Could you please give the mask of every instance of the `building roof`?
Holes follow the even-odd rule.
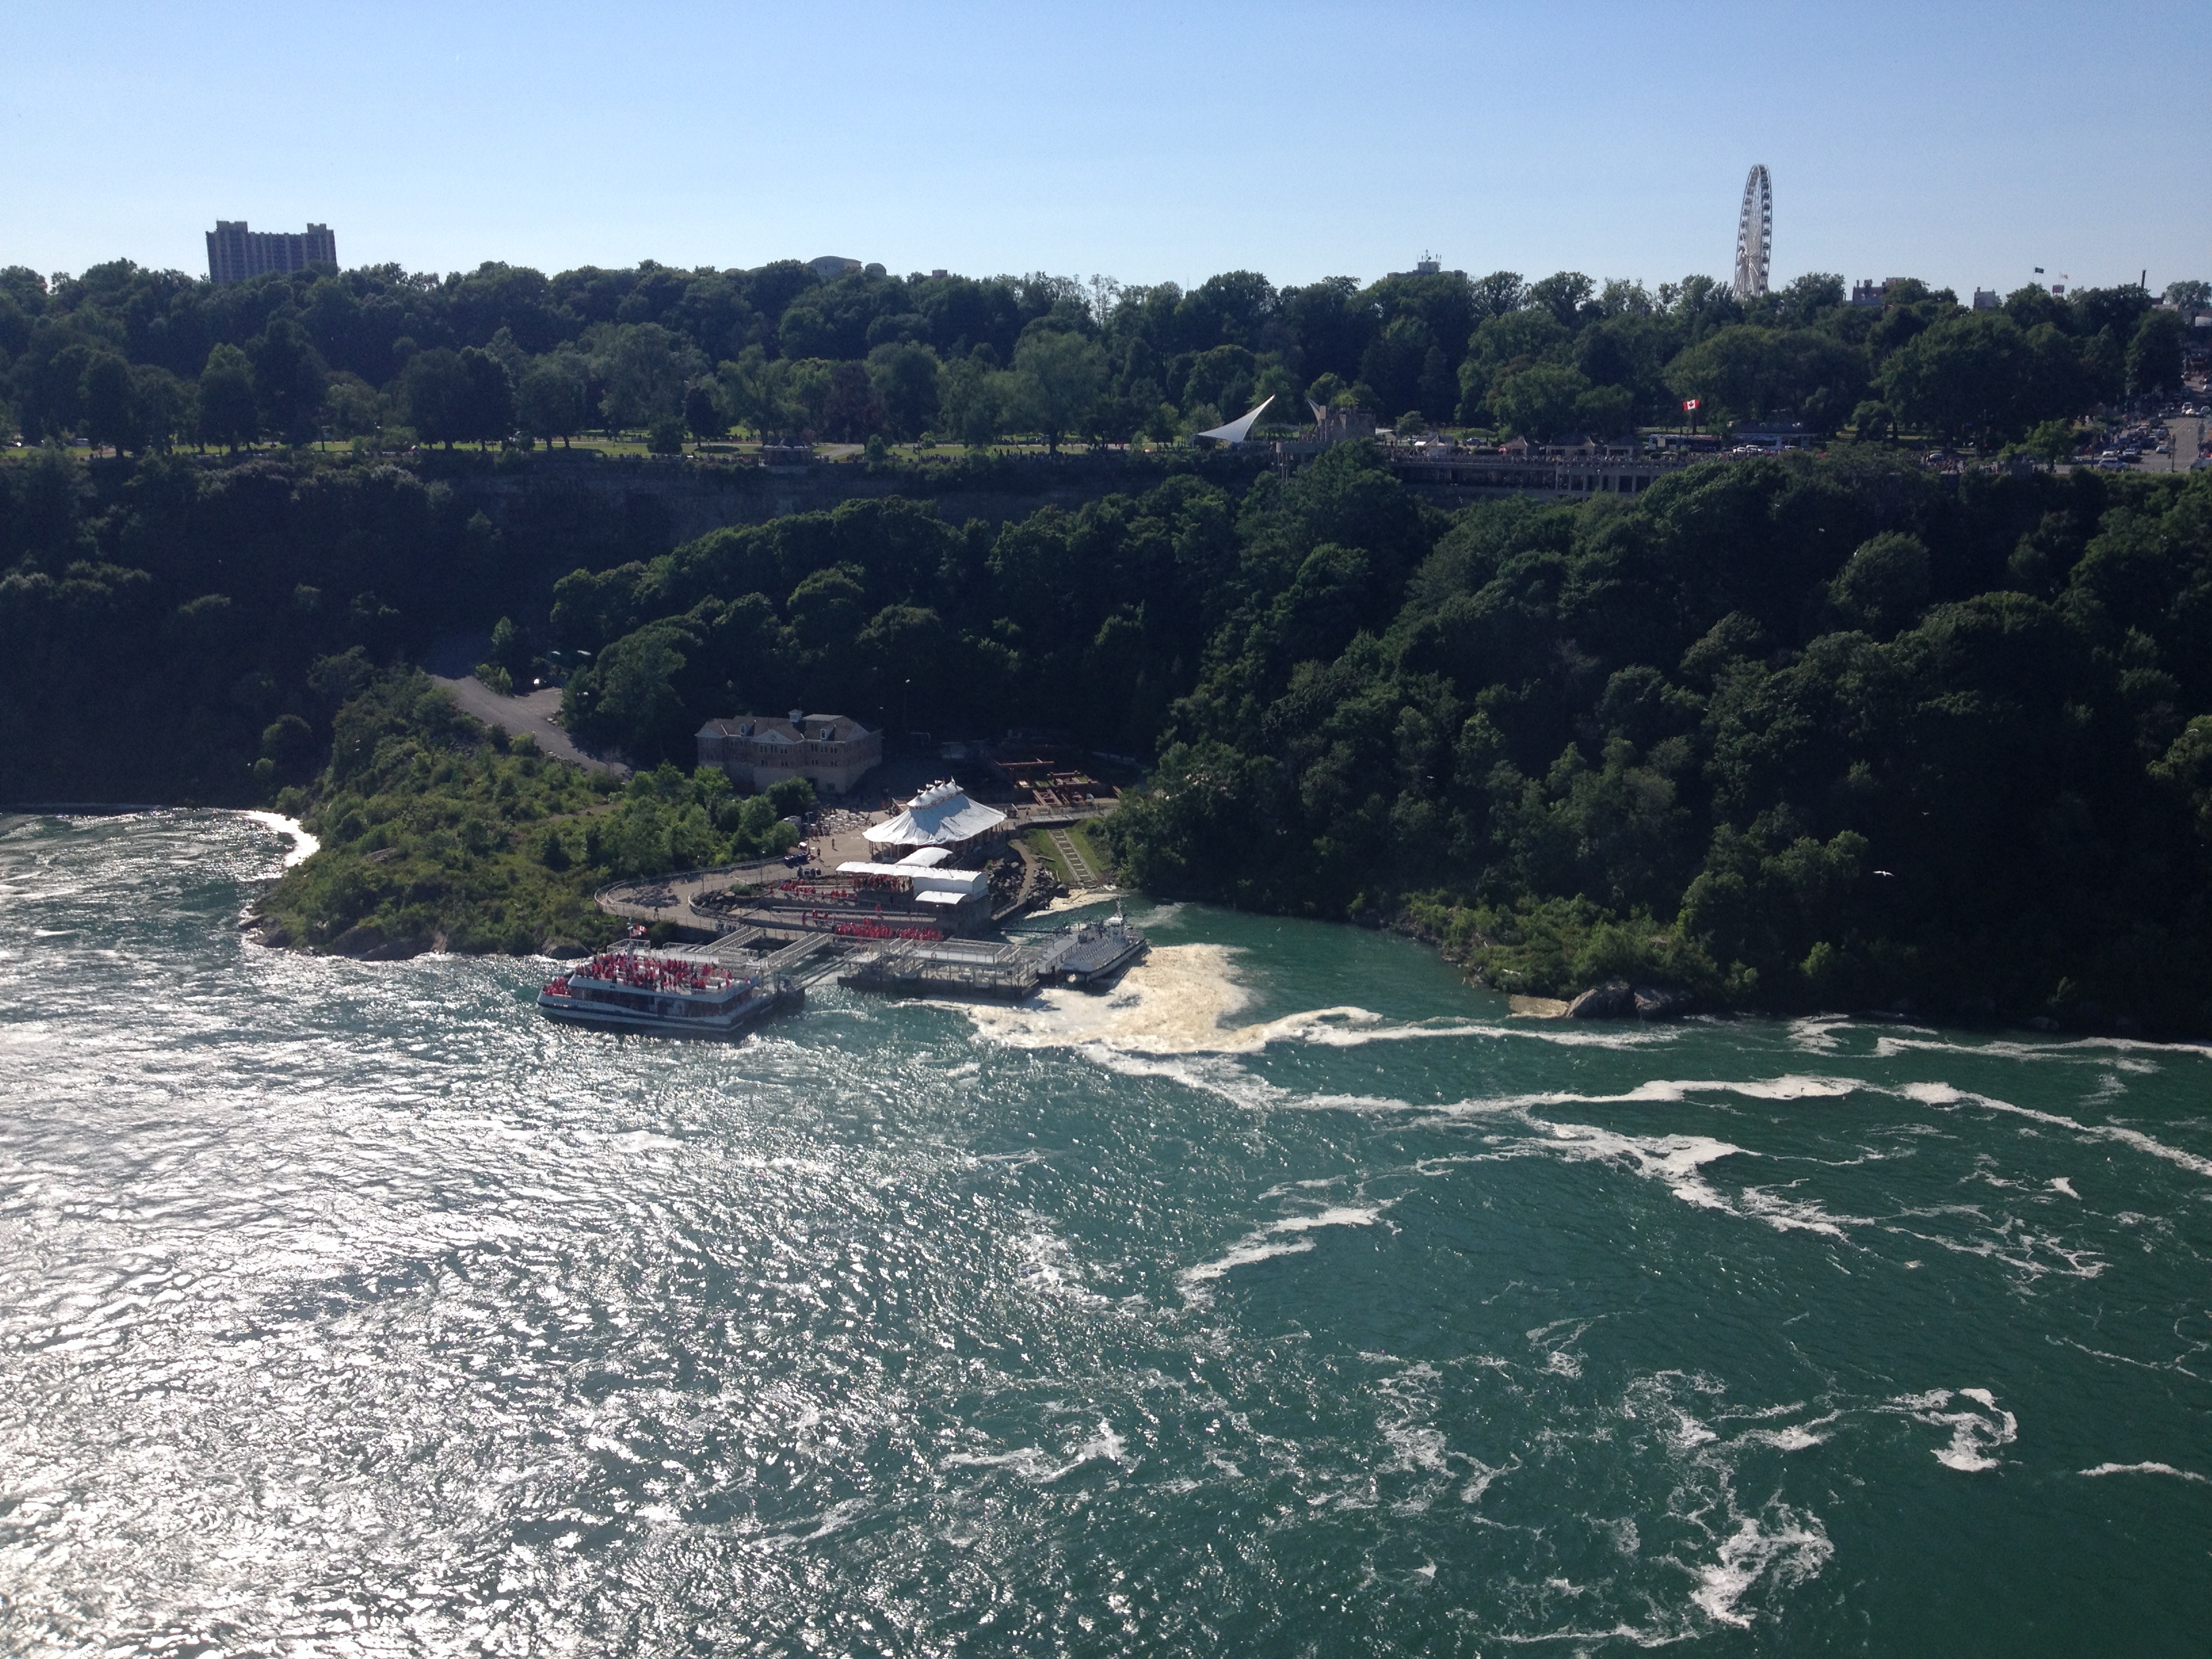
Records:
[[[794,710],[790,715],[780,717],[745,714],[708,720],[697,734],[747,738],[754,741],[789,744],[807,741],[850,741],[873,734],[858,720],[838,714],[811,714]]]
[[[849,875],[895,876],[907,880],[916,895],[932,891],[947,891],[974,896],[988,891],[988,872],[934,868],[919,865],[910,859],[891,863],[850,860],[839,864],[838,873]],[[942,853],[944,848],[927,849]]]
[[[956,784],[948,781],[932,785],[906,804],[905,810],[884,823],[868,827],[863,833],[874,844],[908,847],[952,846],[975,838],[1004,823],[1007,815],[997,809],[971,801]]]

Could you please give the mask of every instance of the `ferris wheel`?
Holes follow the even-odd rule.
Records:
[[[1772,223],[1772,194],[1768,170],[1764,164],[1754,164],[1747,175],[1740,216],[1732,293],[1740,301],[1768,293]]]

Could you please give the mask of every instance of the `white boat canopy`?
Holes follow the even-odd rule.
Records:
[[[882,823],[867,827],[863,833],[866,840],[878,846],[916,848],[957,846],[985,834],[1006,821],[1006,813],[972,800],[952,781],[934,783],[907,803],[904,811]]]

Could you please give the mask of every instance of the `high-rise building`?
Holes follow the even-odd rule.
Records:
[[[298,271],[313,263],[337,264],[334,234],[327,226],[310,223],[304,233],[250,233],[246,222],[220,222],[206,234],[210,280],[217,284],[234,283],[269,272]]]

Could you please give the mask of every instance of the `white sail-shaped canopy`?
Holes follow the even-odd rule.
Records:
[[[1247,441],[1250,431],[1259,417],[1274,399],[1271,394],[1258,405],[1237,420],[1214,428],[1194,434],[1196,438],[1212,441],[1228,445],[1240,445]]]

